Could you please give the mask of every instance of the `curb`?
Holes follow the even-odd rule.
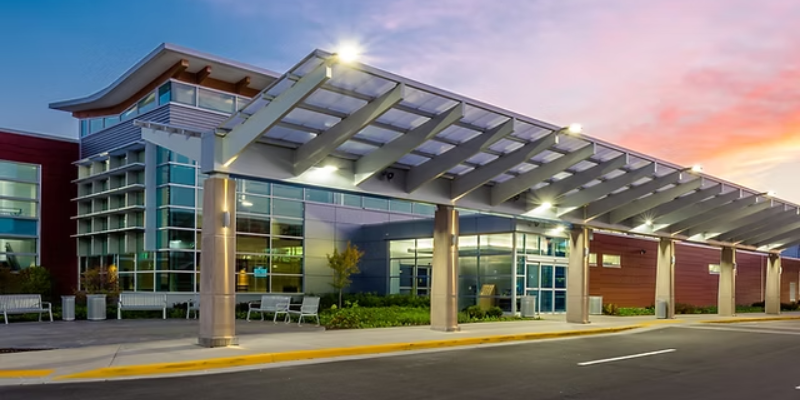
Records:
[[[698,321],[698,323],[709,324],[733,324],[737,323],[758,322],[780,321],[791,320],[800,320],[800,316],[786,316],[782,317],[748,318],[745,317],[741,318],[736,318],[721,320],[708,320]]]
[[[54,377],[54,381],[78,379],[107,379],[125,377],[154,375],[228,368],[316,359],[330,358],[434,349],[486,344],[536,340],[582,336],[614,333],[646,327],[646,325],[630,325],[619,327],[521,334],[501,335],[456,339],[360,346],[259,354],[236,357],[217,358],[189,361],[100,368],[72,374]]]
[[[51,375],[55,370],[51,369],[43,370],[4,370],[0,369],[0,378],[34,378],[45,377]]]

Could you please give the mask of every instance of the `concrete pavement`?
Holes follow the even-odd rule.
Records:
[[[217,372],[233,368],[256,368],[268,364],[316,359],[363,356],[396,352],[438,349],[450,347],[610,333],[665,324],[689,324],[741,320],[707,315],[693,315],[674,320],[655,320],[652,316],[638,317],[617,317],[595,316],[591,325],[567,324],[561,316],[549,316],[546,320],[496,323],[466,324],[459,333],[444,333],[430,330],[428,326],[360,330],[322,331],[308,324],[302,327],[264,322],[242,323],[239,347],[208,349],[195,346],[196,321],[181,322],[144,320],[122,321],[126,326],[118,325],[120,321],[74,323],[68,326],[59,324],[19,324],[8,330],[1,329],[3,347],[14,347],[13,343],[27,343],[26,328],[39,332],[38,340],[43,348],[62,347],[53,344],[65,341],[83,331],[105,329],[109,332],[116,332],[119,343],[0,355],[0,384],[41,383],[83,380],[103,380],[138,376]],[[153,336],[158,329],[158,322],[167,333],[179,335],[177,339],[136,341],[137,332],[143,330]],[[749,315],[747,319],[770,318],[764,315]],[[800,318],[797,313],[779,318]],[[185,329],[175,333],[179,324]]]
[[[120,400],[151,398],[188,398],[219,399],[266,396],[272,399],[322,398],[334,400],[384,399],[486,399],[509,398],[618,400],[637,399],[665,400],[670,399],[797,399],[800,380],[796,373],[796,355],[800,349],[800,321],[786,322],[766,322],[757,326],[765,332],[737,332],[735,326],[688,324],[662,325],[660,329],[638,330],[622,334],[571,339],[567,342],[557,341],[530,342],[490,348],[480,347],[456,351],[413,354],[300,366],[280,366],[275,368],[206,376],[173,377],[124,381],[0,387],[0,396],[3,400],[32,399],[69,399],[94,400],[113,398]],[[774,325],[793,330],[793,336],[768,333]]]

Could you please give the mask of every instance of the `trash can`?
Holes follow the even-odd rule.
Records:
[[[521,300],[521,316],[524,318],[532,318],[536,317],[536,296],[523,296]]]
[[[92,295],[87,295],[87,320],[106,320],[106,294],[94,294]]]
[[[603,296],[589,296],[589,315],[603,315]]]
[[[668,317],[668,311],[669,305],[667,301],[663,300],[658,300],[656,303],[656,309],[655,311],[657,320],[658,319],[667,319]]]
[[[67,321],[73,321],[75,318],[75,296],[61,296],[62,300],[62,320]]]

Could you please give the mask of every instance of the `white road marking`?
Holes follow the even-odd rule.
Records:
[[[674,352],[677,350],[675,349],[666,349],[662,350],[650,352],[631,355],[617,357],[605,359],[583,362],[576,364],[580,366],[585,366],[603,363],[613,362],[618,361],[649,356],[657,355],[662,354]]]

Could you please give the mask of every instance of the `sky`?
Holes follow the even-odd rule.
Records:
[[[0,127],[76,137],[77,123],[69,114],[47,109],[50,102],[85,96],[103,88],[164,41],[282,72],[316,48],[333,51],[343,43],[356,42],[363,48],[365,63],[438,87],[555,124],[582,123],[586,134],[682,165],[702,164],[706,173],[766,192],[773,189],[782,198],[800,204],[800,189],[794,174],[800,171],[800,50],[800,0],[241,0],[154,0],[120,1],[3,0],[0,4]]]

